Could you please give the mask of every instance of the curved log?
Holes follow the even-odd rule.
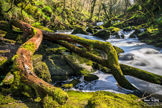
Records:
[[[30,26],[30,25],[21,21],[17,20],[12,20],[12,23],[18,27],[24,32],[23,37],[24,39],[30,35],[32,34],[33,37],[26,42],[22,45],[21,45],[16,54],[12,59],[14,61],[12,71],[15,73],[17,73],[17,77],[15,74],[15,79],[12,86],[15,90],[19,84],[18,80],[16,79],[19,79],[36,90],[36,92],[43,94],[47,94],[53,97],[58,103],[63,104],[65,103],[68,98],[68,97],[67,93],[62,90],[62,89],[55,87],[52,85],[37,77],[35,73],[33,71],[32,61],[31,58],[35,51],[36,50],[37,50],[42,41],[43,37],[41,30],[35,28]],[[21,78],[18,77],[20,76]]]

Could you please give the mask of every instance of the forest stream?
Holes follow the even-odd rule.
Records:
[[[106,41],[98,37],[88,35],[80,34],[76,34],[77,36],[88,39],[94,40],[105,41],[109,42],[114,46],[116,46],[124,50],[124,53],[122,53],[118,55],[119,61],[119,63],[126,64],[155,74],[162,75],[162,71],[161,73],[162,67],[162,48],[158,48],[151,45],[148,45],[139,41],[138,38],[129,38],[129,37],[134,31],[134,30],[127,32],[123,32],[122,28],[118,33],[120,36],[121,38],[121,34],[124,34],[125,38],[123,39],[118,39],[113,35],[112,34],[108,40],[106,40]],[[87,82],[83,80],[85,78],[80,78],[81,83],[80,83],[73,88],[69,89],[72,90],[73,90],[85,92],[104,91],[109,91],[115,93],[122,93],[129,94],[134,92],[130,90],[127,90],[117,85],[117,83],[115,79],[112,74],[108,74],[103,72],[99,70],[97,70],[97,71],[93,73],[99,77],[99,79],[94,81],[88,82]],[[131,83],[141,91],[149,94],[153,94],[153,96],[157,98],[162,99],[162,86],[160,85],[154,84],[140,79],[127,75],[124,76],[128,79],[128,81]],[[59,30],[55,33],[60,33],[71,34],[72,30]],[[101,21],[98,25],[103,24]],[[141,32],[145,31],[143,30],[145,29],[141,29]],[[71,81],[72,79],[68,80]]]

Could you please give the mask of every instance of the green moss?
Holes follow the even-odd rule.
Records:
[[[47,82],[52,82],[50,73],[48,68],[45,62],[37,62],[39,63],[35,64],[34,71],[38,77],[42,79]]]
[[[95,75],[91,74],[85,74],[84,76],[84,80],[87,81],[91,81],[99,79],[99,77]]]
[[[107,40],[110,36],[110,32],[107,30],[102,30],[100,31],[99,31],[93,34],[93,36],[96,36],[101,38],[105,40]]]
[[[66,84],[62,85],[63,88],[68,89],[72,88],[78,84],[79,82],[80,84],[80,80],[76,79],[73,80]]]
[[[95,93],[88,101],[88,106],[86,107],[91,108],[142,108],[144,107],[144,103],[142,101],[138,102],[137,97],[133,95],[119,94],[110,93],[110,92],[99,91]]]
[[[54,100],[52,96],[46,95],[43,100],[43,108],[54,108],[59,106],[59,103],[58,105],[57,101]]]
[[[0,37],[4,37],[5,36],[7,32],[6,31],[0,30]]]
[[[117,53],[117,54],[124,53],[124,49],[123,51],[121,48],[114,46],[113,46]]]
[[[8,95],[9,96],[6,96],[0,93],[0,105],[4,105],[5,104],[18,102],[19,101],[12,98],[12,97]]]
[[[92,30],[94,30],[92,25],[89,25],[87,29],[86,30],[87,32],[94,33],[94,31]]]
[[[68,51],[68,49],[64,47],[61,47],[57,48],[47,48],[46,51],[48,54],[62,54],[62,52],[64,52]]]
[[[79,34],[84,34],[88,35],[88,32],[86,31],[81,27],[76,27],[72,33],[70,34],[76,34],[81,33]]]
[[[0,57],[0,66],[8,60],[4,57]]]
[[[24,44],[19,48],[23,48],[31,51],[32,53],[33,54],[34,54],[36,47],[36,45],[35,44],[31,42],[28,42]]]
[[[13,83],[14,79],[13,73],[12,75],[10,71],[5,77],[2,82],[4,86],[5,85],[11,85]]]
[[[122,64],[120,64],[120,66],[122,70],[122,72],[126,75],[134,76],[134,77],[147,81],[152,83],[159,84],[161,85],[162,83],[162,76],[154,74],[150,72],[145,71],[134,67],[129,66]]]
[[[43,7],[42,11],[45,12],[46,15],[51,16],[52,14],[52,9],[48,6],[44,6],[46,7]]]
[[[34,54],[32,57],[33,66],[36,66],[37,63],[42,61],[43,56],[40,54]]]
[[[5,21],[0,21],[0,29],[4,31],[11,31],[12,30],[12,26],[9,22]]]
[[[54,32],[54,31],[46,27],[40,25],[34,24],[32,24],[32,26],[42,30],[50,32]]]
[[[8,50],[0,50],[0,54],[4,54],[9,53],[11,52]]]

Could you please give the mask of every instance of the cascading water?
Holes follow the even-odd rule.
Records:
[[[162,75],[162,48],[157,48],[153,46],[149,45],[144,44],[146,43],[142,43],[136,38],[134,38],[130,39],[129,36],[136,30],[134,30],[127,32],[123,32],[123,30],[117,33],[121,36],[123,33],[125,37],[125,39],[119,39],[111,38],[107,40],[106,41],[111,43],[113,45],[121,48],[126,52],[119,55],[119,62],[123,64],[125,64],[141,69],[160,75]],[[112,74],[107,74],[100,71],[96,71],[96,72],[92,74],[98,75],[99,79],[94,81],[88,82],[83,81],[83,77],[81,83],[80,83],[75,87],[71,89],[75,90],[79,90],[85,92],[89,92],[102,90],[107,91],[118,93],[129,93],[132,91],[126,90],[118,86],[116,81]],[[162,86],[160,85],[150,83],[131,76],[125,75],[125,76],[129,81],[131,83],[137,87],[140,90],[144,92],[151,93],[153,93],[161,97],[157,97],[161,99],[162,99]],[[102,39],[94,36],[85,35],[81,34],[75,34],[83,38],[95,40],[105,41],[105,40]],[[144,29],[141,29],[141,32],[144,32]]]

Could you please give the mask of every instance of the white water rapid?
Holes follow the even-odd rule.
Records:
[[[162,75],[162,48],[157,48],[151,45],[146,45],[145,43],[141,43],[137,38],[134,38],[130,39],[129,36],[135,31],[133,30],[129,32],[125,32],[125,33],[121,30],[119,34],[120,36],[120,33],[124,34],[125,38],[126,39],[116,39],[113,37],[107,40],[106,41],[111,43],[114,46],[116,46],[121,48],[126,52],[119,55],[119,62],[125,64],[144,70],[160,75]],[[95,71],[97,72],[93,73],[99,77],[99,79],[94,81],[88,82],[83,81],[74,88],[71,89],[76,90],[80,90],[84,92],[100,91],[101,90],[113,92],[118,93],[129,93],[133,91],[126,90],[118,86],[116,81],[112,75],[113,74],[107,74],[100,71]],[[126,78],[141,91],[146,92],[152,94],[152,93],[158,96],[158,98],[162,99],[162,86],[160,85],[150,83],[131,76],[125,75]],[[78,36],[88,39],[96,40],[105,41],[97,37],[93,36],[86,35],[80,34],[75,34]],[[145,30],[141,29],[142,32]],[[67,34],[70,34],[70,30],[69,33]]]

